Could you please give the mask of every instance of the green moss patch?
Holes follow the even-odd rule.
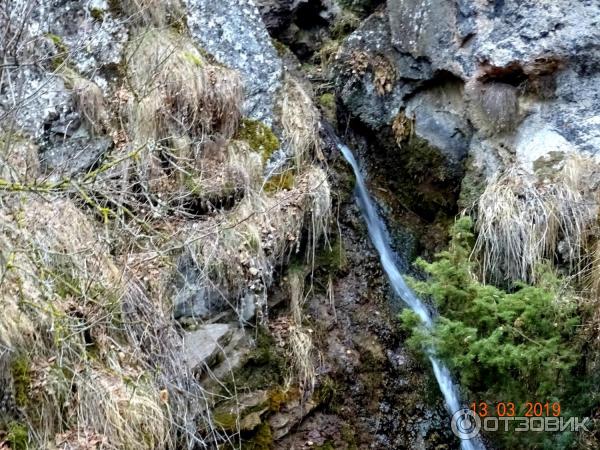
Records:
[[[27,427],[23,424],[18,422],[13,421],[7,425],[6,441],[9,445],[9,448],[13,450],[25,450],[29,448],[28,443],[28,431]]]
[[[56,50],[57,54],[52,57],[50,63],[51,69],[55,70],[62,65],[65,61],[67,57],[69,49],[64,43],[61,37],[51,33],[46,34],[46,36],[53,44]]]
[[[244,366],[235,371],[232,377],[225,385],[232,390],[236,386],[238,391],[243,390],[251,391],[268,388],[273,388],[279,386],[283,383],[283,379],[286,369],[286,363],[285,356],[278,348],[274,339],[266,330],[259,328],[257,332],[255,347],[249,356]]]
[[[14,392],[15,400],[18,406],[22,407],[26,407],[29,402],[29,397],[28,395],[31,383],[30,362],[26,355],[22,354],[17,356],[12,360],[10,368],[13,381]]]
[[[334,94],[329,92],[322,94],[319,98],[319,104],[327,120],[333,123],[336,121],[337,115],[336,103],[336,99]]]
[[[275,151],[280,148],[280,142],[270,128],[260,121],[244,118],[241,122],[236,138],[236,139],[244,141],[249,145],[252,150],[261,154],[263,162],[267,162]]]
[[[90,10],[90,15],[94,20],[99,21],[103,21],[104,17],[104,10],[103,10],[100,8],[92,7]]]
[[[283,190],[290,190],[294,187],[295,179],[293,172],[294,171],[288,170],[283,173],[278,175],[273,176],[267,180],[264,186],[264,190],[269,193],[278,191]]]
[[[267,422],[263,422],[258,428],[256,432],[252,437],[247,440],[243,442],[241,448],[244,450],[270,450],[273,446],[273,440],[272,431],[270,426]]]
[[[347,267],[348,261],[341,236],[331,243],[330,246],[326,246],[315,258],[315,266],[323,269],[333,274],[342,271]]]
[[[185,59],[186,59],[190,62],[197,67],[203,67],[204,63],[200,57],[195,54],[191,52],[183,52],[183,55]]]

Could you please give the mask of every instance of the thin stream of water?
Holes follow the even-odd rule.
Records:
[[[351,166],[356,178],[356,190],[359,204],[364,219],[367,225],[369,236],[380,257],[382,266],[396,295],[404,301],[412,311],[416,313],[427,328],[431,328],[433,323],[430,311],[407,285],[395,262],[396,260],[395,254],[391,247],[386,227],[381,217],[377,212],[368,192],[358,164],[350,149],[342,143],[338,143],[338,148]],[[448,411],[453,414],[461,409],[461,405],[456,387],[453,382],[449,371],[446,366],[431,353],[429,359],[432,365],[434,374],[445,401]],[[466,450],[485,450],[483,444],[477,439],[461,440],[461,449]]]

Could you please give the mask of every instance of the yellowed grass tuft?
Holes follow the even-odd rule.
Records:
[[[312,100],[297,80],[287,75],[282,93],[281,108],[281,121],[283,129],[283,134],[284,142],[293,156],[295,165],[298,171],[307,163],[316,157],[322,159],[320,152],[319,123],[320,119],[320,115]]]
[[[0,134],[0,179],[6,182],[19,182],[21,183],[34,181],[40,174],[40,165],[38,155],[38,148],[33,142],[26,140],[19,136],[13,133]]]
[[[276,192],[269,195],[259,192],[249,192],[231,212],[217,222],[213,220],[205,221],[201,227],[196,226],[185,238],[186,244],[185,258],[192,260],[199,273],[198,281],[219,292],[223,305],[232,302],[231,307],[247,317],[251,317],[255,313],[264,318],[266,303],[266,292],[273,280],[273,271],[276,266],[287,262],[290,256],[298,250],[303,229],[307,227],[315,243],[324,233],[329,212],[330,198],[329,186],[324,172],[319,169],[312,169],[298,176],[296,185],[290,190]]]
[[[159,27],[163,27],[169,23],[179,23],[185,16],[185,10],[179,0],[114,0],[113,2],[121,14],[134,23],[141,25],[153,25]]]
[[[582,248],[596,225],[598,210],[598,199],[589,183],[600,173],[600,167],[593,158],[569,154],[565,160],[561,170],[551,179],[539,180],[536,176],[515,168],[509,169],[489,183],[478,202],[477,239],[475,250],[482,258],[484,274],[494,281],[535,281],[535,269],[543,261],[553,261],[560,259],[570,265],[573,271],[581,270],[583,261]]]
[[[231,137],[237,128],[242,100],[241,82],[237,73],[223,67],[211,64],[188,39],[168,31],[150,29],[140,33],[130,40],[127,51],[127,76],[134,94],[131,115],[130,128],[135,141],[142,142],[150,138],[160,142],[167,141],[173,134],[180,135],[185,134],[200,138],[208,133],[218,133],[227,138]]]
[[[303,325],[303,309],[306,299],[304,289],[304,283],[305,273],[301,270],[290,270],[288,274],[290,294],[290,309],[292,317],[292,324],[289,331],[288,342],[290,353],[290,359],[294,370],[293,379],[297,380],[301,390],[305,393],[312,393],[315,385],[316,374],[313,360],[315,351],[313,341],[310,332]]]
[[[57,198],[48,201],[32,195],[15,195],[10,198],[3,198],[0,207],[0,278],[1,282],[0,353],[1,365],[10,367],[9,382],[13,397],[29,430],[32,448],[65,448],[87,436],[103,448],[160,449],[173,448],[175,440],[186,442],[186,429],[198,412],[202,414],[200,390],[186,370],[178,352],[181,339],[160,305],[152,303],[132,277],[116,266],[93,223],[68,200]],[[196,409],[193,417],[189,408]]]
[[[63,68],[60,73],[65,81],[65,85],[72,91],[76,110],[80,113],[82,117],[88,124],[92,132],[96,133],[100,133],[106,128],[107,124],[108,116],[104,99],[102,92],[98,85],[91,81],[86,79],[78,74],[73,70],[69,68]]]

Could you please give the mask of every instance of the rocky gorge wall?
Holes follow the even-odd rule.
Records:
[[[430,257],[446,247],[448,227],[463,208],[484,223],[515,229],[515,210],[523,210],[522,223],[539,214],[516,202],[512,210],[483,213],[487,189],[512,183],[507,198],[529,199],[533,191],[558,212],[566,210],[553,193],[572,155],[595,156],[600,145],[598,3],[593,1],[378,0],[209,0],[9,1],[0,6],[0,241],[1,304],[7,314],[0,321],[0,443],[12,449],[33,448],[336,448],[458,448],[443,404],[426,366],[407,347],[396,317],[402,306],[389,290],[352,196],[353,178],[335,146],[334,133],[350,144],[360,157],[371,189],[388,221],[403,268],[419,277],[410,264],[416,256]],[[517,256],[504,254],[484,240],[479,245],[493,267],[486,276],[531,281],[534,265],[526,261],[511,272],[515,258],[532,254],[532,262],[556,254],[559,269],[584,257],[573,251],[593,234],[548,240],[540,251],[518,246]],[[565,214],[577,219],[551,226],[565,230],[586,230],[597,222],[597,166],[591,163],[569,177],[569,194],[585,207],[568,209]],[[492,225],[487,236],[501,233]]]

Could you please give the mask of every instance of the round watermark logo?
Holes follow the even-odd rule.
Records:
[[[474,438],[479,434],[481,427],[481,418],[472,410],[465,408],[455,412],[452,417],[451,422],[451,429],[454,434],[461,439],[466,440]]]

